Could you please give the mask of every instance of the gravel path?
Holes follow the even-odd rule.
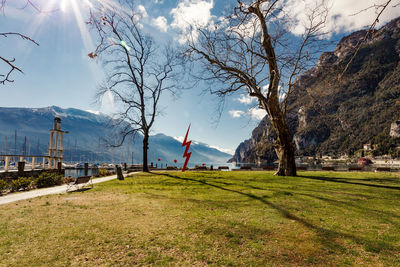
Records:
[[[4,196],[0,196],[0,205],[22,200],[33,198],[46,195],[55,194],[59,194],[66,193],[67,185],[59,185],[61,186],[57,186],[48,188],[38,189],[30,191],[25,192],[15,193],[8,194]],[[95,184],[115,179],[117,178],[117,175],[111,175],[113,176],[109,176],[101,178],[97,178],[92,180],[93,184]]]

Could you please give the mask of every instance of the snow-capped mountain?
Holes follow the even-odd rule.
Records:
[[[64,160],[76,162],[80,161],[99,162],[130,162],[139,163],[142,158],[142,136],[137,134],[134,139],[127,142],[120,148],[112,148],[106,145],[104,140],[110,137],[111,130],[109,125],[110,117],[101,113],[71,108],[65,109],[55,106],[41,108],[0,108],[0,154],[23,154],[40,155],[47,154],[49,135],[49,131],[53,126],[54,117],[61,117],[62,130],[68,131],[64,138]],[[150,136],[149,153],[149,162],[158,163],[159,158],[163,164],[174,165],[175,158],[180,163],[184,162],[183,154],[184,149],[179,141],[172,137],[161,134]],[[192,142],[190,149],[192,155],[190,160],[191,164],[209,164],[224,163],[232,156],[228,154],[211,147],[204,143]]]

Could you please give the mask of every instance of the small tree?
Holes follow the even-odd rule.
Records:
[[[194,30],[188,40],[188,49],[186,55],[191,61],[202,65],[202,72],[197,78],[201,80],[211,81],[215,83],[209,88],[210,92],[222,97],[241,90],[246,92],[251,96],[257,98],[260,108],[266,110],[276,135],[275,151],[279,159],[279,166],[276,175],[296,175],[295,150],[286,120],[287,98],[292,92],[295,79],[306,71],[316,59],[322,49],[321,40],[324,34],[323,30],[327,14],[327,9],[323,1],[306,9],[307,16],[301,28],[302,33],[296,37],[290,35],[293,25],[302,25],[290,17],[290,11],[285,10],[285,2],[277,0],[260,0],[246,1],[238,0],[238,4],[232,14],[210,25]],[[280,99],[284,90],[286,94],[286,98],[282,103]]]
[[[126,1],[123,6],[123,10],[119,10],[101,7],[99,8],[100,12],[91,13],[90,23],[99,37],[99,44],[94,52],[88,55],[93,58],[98,56],[102,58],[107,77],[104,85],[99,88],[98,94],[99,98],[111,93],[116,101],[120,104],[120,108],[115,115],[112,122],[118,131],[119,139],[114,146],[121,146],[127,136],[140,132],[143,136],[143,171],[148,172],[148,159],[149,137],[150,131],[159,112],[159,101],[162,95],[166,90],[174,94],[176,86],[172,83],[177,79],[178,72],[174,70],[178,65],[179,61],[170,45],[162,48],[156,46],[152,37],[144,33],[138,20],[139,15],[135,13],[133,3]]]

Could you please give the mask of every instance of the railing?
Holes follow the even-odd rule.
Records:
[[[31,170],[35,169],[37,165],[37,162],[36,164],[38,158],[42,158],[42,162],[39,166],[43,169],[51,169],[51,163],[53,159],[57,162],[60,158],[55,157],[51,157],[47,155],[0,155],[0,160],[4,161],[4,171],[7,172],[10,168],[9,163],[10,165],[10,160],[13,158],[18,158],[20,162],[24,162],[26,158],[27,159],[31,159]],[[46,167],[46,159],[48,159],[48,163]]]

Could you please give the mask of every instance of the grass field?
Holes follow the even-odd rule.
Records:
[[[89,266],[164,265],[175,265],[308,266],[312,265],[329,266],[365,265],[372,266],[400,266],[400,175],[387,173],[300,172],[298,177],[277,177],[268,172],[164,172],[166,173],[139,174],[121,181],[116,180],[96,185],[94,189],[66,194],[43,197],[0,206],[0,266],[58,266],[85,265]]]

